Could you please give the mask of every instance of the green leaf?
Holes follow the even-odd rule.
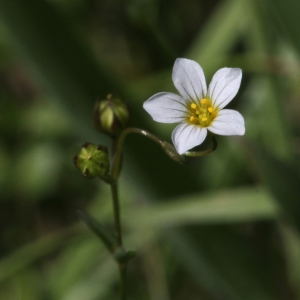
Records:
[[[129,225],[134,227],[139,226],[155,229],[165,227],[171,227],[192,224],[224,224],[240,222],[266,220],[273,220],[277,218],[277,207],[268,193],[263,188],[242,188],[240,189],[193,195],[175,199],[169,203],[158,204],[143,208],[143,207],[128,211],[124,211],[123,219]]]
[[[79,216],[89,228],[92,231],[97,235],[109,251],[109,252],[113,253],[115,249],[116,243],[116,239],[114,235],[106,226],[102,224],[91,215],[88,213],[82,210],[77,210],[77,212]]]

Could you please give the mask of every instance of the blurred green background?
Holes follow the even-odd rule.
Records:
[[[242,137],[218,137],[219,149],[210,156],[197,159],[187,158],[185,165],[179,165],[169,159],[159,147],[143,137],[131,135],[126,141],[124,161],[120,187],[125,247],[138,249],[138,256],[130,262],[128,273],[128,300],[255,300],[300,299],[300,186],[299,165],[300,143],[300,1],[294,0],[126,0],[0,0],[0,7],[0,250],[0,299],[25,300],[71,300],[118,299],[118,274],[116,265],[97,238],[77,218],[75,208],[85,209],[104,222],[112,223],[112,205],[108,186],[97,180],[87,181],[73,165],[72,159],[85,141],[109,146],[109,140],[94,130],[92,112],[95,99],[104,99],[108,93],[115,93],[130,105],[132,118],[131,125],[146,129],[169,141],[174,125],[156,124],[142,108],[142,103],[155,93],[163,91],[176,92],[171,79],[173,63],[178,56],[196,60],[203,68],[208,82],[218,69],[225,66],[243,68],[243,79],[239,93],[229,106],[241,112],[246,121],[246,134]],[[200,148],[210,146],[209,141]]]

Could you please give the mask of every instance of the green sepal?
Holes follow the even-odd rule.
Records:
[[[97,130],[108,135],[112,137],[116,137],[120,134],[122,130],[126,128],[129,121],[129,110],[127,105],[120,98],[113,97],[110,93],[105,100],[96,101],[94,109],[94,123]]]
[[[75,165],[82,173],[87,179],[92,179],[96,177],[99,177],[103,179],[108,182],[109,178],[109,170],[110,166],[108,150],[107,147],[100,145],[95,145],[91,143],[85,143],[82,147],[79,153],[74,157],[73,161]]]
[[[97,235],[106,247],[110,253],[114,253],[116,246],[116,239],[114,234],[103,224],[102,224],[90,214],[83,210],[82,210],[77,209],[77,213],[79,217],[88,227],[91,231]]]
[[[116,248],[113,254],[115,259],[118,263],[127,263],[133,258],[136,256],[136,251],[134,250],[128,250],[121,247],[117,247],[119,248]]]

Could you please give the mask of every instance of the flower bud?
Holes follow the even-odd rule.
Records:
[[[113,137],[117,135],[127,126],[129,119],[129,111],[127,105],[123,103],[119,98],[113,98],[111,94],[108,95],[106,100],[101,100],[96,102],[94,110],[94,120],[96,129],[101,132],[109,135]]]
[[[80,153],[74,157],[73,161],[75,165],[82,173],[87,179],[91,179],[97,177],[103,177],[108,174],[110,166],[109,158],[108,153],[107,147],[99,145],[99,146],[89,143],[85,143],[82,147]]]

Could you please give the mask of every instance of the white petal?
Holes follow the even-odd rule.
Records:
[[[173,69],[172,79],[176,88],[185,100],[200,100],[206,96],[207,90],[206,82],[203,71],[200,65],[194,61],[188,59],[178,58],[175,62]]]
[[[220,110],[224,107],[234,98],[237,93],[239,89],[242,77],[242,70],[237,68],[223,68],[218,70],[213,77],[208,89],[208,97],[212,99],[213,105],[214,107],[218,107]]]
[[[208,127],[208,130],[216,134],[221,135],[229,136],[232,135],[244,135],[245,131],[245,127],[244,120],[243,116],[238,112],[234,110],[224,109],[219,112],[219,113],[215,120],[213,121],[212,125]]]
[[[178,123],[183,121],[187,116],[188,111],[186,107],[185,102],[183,98],[175,94],[171,93],[162,92],[154,95],[146,101],[144,102],[143,107],[152,117],[154,121],[165,123]]]
[[[172,134],[172,140],[174,145],[176,149],[179,154],[182,154],[196,146],[201,144],[204,140],[205,139],[207,134],[207,130],[206,128],[202,128],[198,126],[192,125],[186,123],[182,123],[175,128]]]

